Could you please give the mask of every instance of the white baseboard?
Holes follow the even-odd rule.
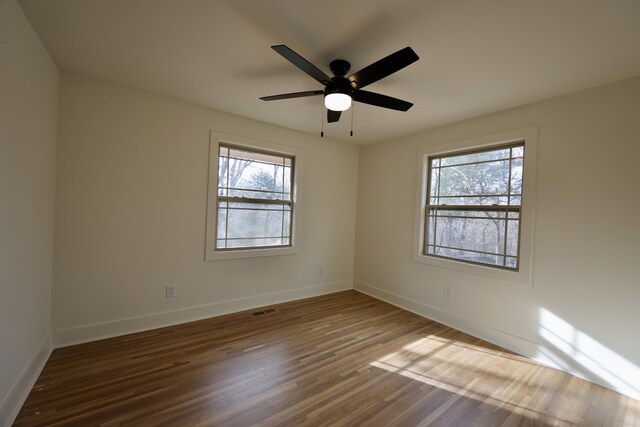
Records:
[[[566,355],[559,353],[557,349],[511,334],[462,316],[445,311],[440,309],[379,288],[369,284],[354,280],[353,286],[355,290],[389,303],[424,317],[438,322],[509,350],[537,361],[551,367],[628,396],[632,398],[640,400],[640,388],[622,385],[618,386],[608,383],[600,377],[589,375],[588,371],[577,369],[578,361],[574,366],[566,360]]]
[[[332,293],[346,290],[353,289],[353,282],[349,280],[321,284],[320,285],[277,292],[237,299],[222,301],[216,303],[121,319],[78,327],[54,331],[53,336],[53,343],[56,348],[149,330],[232,313],[249,309]]]
[[[48,333],[39,346],[26,368],[5,400],[0,407],[0,426],[9,426],[13,423],[24,403],[28,395],[45,365],[53,349],[51,333]]]

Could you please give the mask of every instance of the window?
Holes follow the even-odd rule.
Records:
[[[205,250],[205,261],[297,254],[300,250],[300,237],[296,231],[299,226],[301,204],[298,196],[303,166],[303,150],[297,147],[211,130],[209,161],[209,177]]]
[[[507,269],[517,270],[519,266],[519,243],[524,157],[524,142],[514,144],[471,151],[431,156],[427,159],[429,165],[427,195],[424,254]]]
[[[282,154],[260,151],[250,148],[219,143],[218,161],[217,212],[215,250],[228,250],[290,247],[292,240],[292,226],[293,198],[292,187],[294,167],[294,157]]]
[[[537,128],[532,127],[419,150],[417,178],[413,261],[447,269],[484,276],[507,282],[532,285],[534,207],[537,137]]]

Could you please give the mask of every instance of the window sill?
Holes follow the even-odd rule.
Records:
[[[521,271],[513,271],[475,264],[471,264],[456,260],[433,257],[426,255],[422,255],[414,254],[413,259],[414,262],[425,264],[447,269],[490,278],[497,280],[528,286],[532,285],[531,275]]]
[[[248,249],[228,251],[207,251],[205,257],[205,261],[216,261],[236,259],[240,259],[275,256],[290,255],[294,255],[300,253],[299,248],[295,247],[276,248],[270,249]]]

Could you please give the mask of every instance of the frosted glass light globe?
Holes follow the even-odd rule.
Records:
[[[352,103],[352,99],[349,95],[341,93],[331,93],[326,95],[324,99],[325,107],[330,110],[337,111],[344,111],[349,109]]]

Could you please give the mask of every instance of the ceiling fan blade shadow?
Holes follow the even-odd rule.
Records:
[[[341,114],[341,111],[335,111],[327,109],[327,122],[329,123],[338,122],[340,118]]]
[[[356,90],[352,95],[353,100],[359,102],[385,108],[401,111],[406,111],[412,107],[414,104],[403,100],[380,94],[362,90]]]
[[[324,94],[323,90],[316,90],[314,91],[307,91],[291,93],[275,95],[270,96],[260,97],[260,99],[264,101],[268,101],[288,99],[313,96]]]
[[[362,88],[368,85],[384,78],[406,67],[419,59],[418,55],[408,46],[374,63],[351,75],[348,79],[355,84],[357,88]]]
[[[274,50],[297,67],[322,84],[327,85],[332,79],[311,63],[301,56],[286,46],[284,45],[275,45],[271,48]]]

